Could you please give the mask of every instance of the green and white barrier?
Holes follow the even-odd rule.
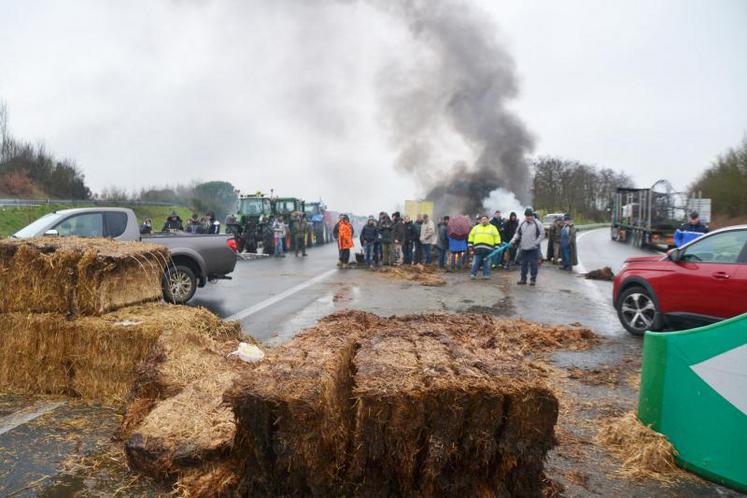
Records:
[[[662,333],[646,332],[644,341],[640,393],[638,413],[640,420],[662,434],[666,435],[678,453],[676,458],[679,465],[710,480],[747,492],[747,314],[708,326],[680,332]]]

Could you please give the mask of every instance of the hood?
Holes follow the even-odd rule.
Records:
[[[652,255],[654,256],[633,257],[626,259],[625,263],[629,265],[632,264],[641,264],[657,262],[662,260],[666,258],[666,256],[658,255]]]

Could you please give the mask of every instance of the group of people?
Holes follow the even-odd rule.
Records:
[[[208,211],[205,216],[200,217],[197,213],[194,213],[185,225],[181,217],[173,210],[165,221],[160,232],[166,232],[183,231],[188,233],[203,234],[216,234],[220,233],[220,222],[216,220],[215,215],[212,211]],[[153,233],[154,232],[152,219],[148,217],[143,220],[143,224],[140,227],[140,233],[144,235]]]
[[[360,231],[360,244],[362,248],[363,262],[370,268],[379,265],[393,266],[403,264],[432,264],[436,258],[440,267],[445,267],[448,245],[446,241],[446,229],[447,217],[436,225],[427,214],[417,215],[414,220],[397,212],[391,214],[380,212],[378,219],[371,215]],[[350,260],[350,251],[354,246],[353,239],[355,231],[347,215],[341,214],[332,234],[338,242],[340,253],[338,266],[347,267]]]
[[[397,212],[390,216],[385,212],[380,212],[378,218],[369,216],[359,235],[362,252],[360,258],[367,267],[426,264],[430,265],[435,261],[440,268],[454,272],[462,269],[465,264],[470,265],[470,277],[475,280],[481,268],[483,278],[490,278],[491,267],[509,270],[515,262],[521,265],[519,285],[536,285],[542,254],[541,244],[545,235],[545,229],[531,208],[527,208],[521,221],[515,212],[511,212],[509,218],[503,218],[501,211],[496,211],[493,217],[479,216],[466,237],[452,236],[449,230],[450,216],[444,216],[436,223],[427,215],[417,215],[414,220]],[[548,259],[554,263],[560,263],[563,269],[570,270],[577,264],[576,245],[576,229],[569,213],[555,220],[549,232]],[[339,254],[338,266],[347,267],[350,262],[350,252],[354,246],[355,231],[347,215],[341,214],[333,232],[338,244]]]
[[[307,257],[306,241],[311,238],[312,230],[312,224],[307,221],[306,214],[302,212],[293,212],[290,217],[290,223],[286,224],[283,216],[278,216],[271,221],[270,226],[272,234],[272,240],[274,249],[273,253],[275,257],[285,257],[286,250],[295,250],[295,257]]]

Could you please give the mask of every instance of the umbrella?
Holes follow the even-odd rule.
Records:
[[[447,232],[448,236],[454,239],[461,240],[467,239],[473,226],[472,221],[467,216],[459,215],[451,218],[450,219],[447,226]]]

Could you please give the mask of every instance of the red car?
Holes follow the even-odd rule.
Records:
[[[697,327],[747,312],[747,224],[717,230],[692,241],[680,248],[669,251],[667,255],[629,258],[615,278],[613,290],[613,301],[620,320],[625,329],[635,335],[641,335],[647,330],[677,329]]]

